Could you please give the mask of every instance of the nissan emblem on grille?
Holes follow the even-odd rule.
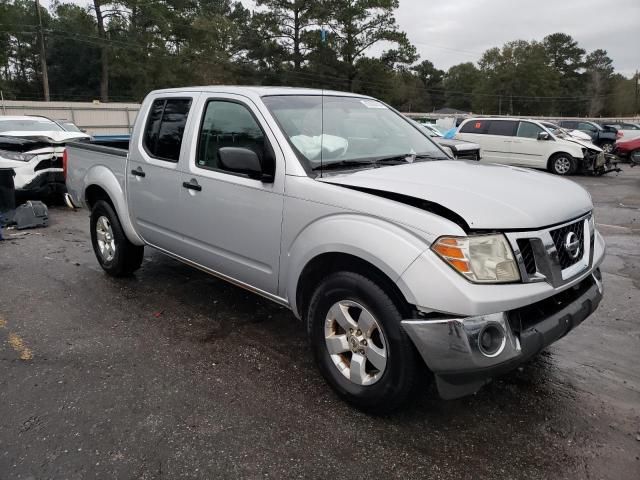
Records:
[[[576,259],[580,253],[580,243],[577,235],[573,232],[568,232],[565,238],[564,244],[564,248],[566,252],[572,259]]]

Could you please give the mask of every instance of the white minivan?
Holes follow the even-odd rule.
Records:
[[[605,157],[603,151],[594,145],[568,136],[559,131],[552,132],[536,120],[508,118],[474,118],[465,120],[460,126],[456,138],[476,142],[482,147],[483,155],[481,162],[488,163],[496,163],[548,170],[559,175],[568,175],[580,171],[598,171],[605,166]]]

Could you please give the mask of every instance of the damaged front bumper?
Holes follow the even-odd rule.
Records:
[[[445,399],[453,399],[474,393],[493,377],[513,369],[565,335],[578,325],[596,309],[602,298],[603,288],[600,271],[596,269],[578,284],[549,298],[530,305],[509,311],[464,318],[415,319],[403,320],[402,325],[414,343],[422,357],[434,374],[440,395]]]

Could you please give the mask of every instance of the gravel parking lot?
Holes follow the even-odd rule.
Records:
[[[640,168],[628,169],[616,176],[574,178],[590,190],[596,205],[596,220],[609,245],[604,267],[605,298],[598,311],[581,326],[522,369],[497,380],[472,397],[454,401],[440,401],[432,387],[426,385],[409,408],[390,417],[368,417],[338,400],[316,371],[302,326],[287,310],[148,249],[143,266],[133,279],[115,280],[103,274],[90,247],[87,212],[57,208],[51,209],[51,227],[22,233],[6,232],[9,240],[0,244],[0,479],[81,478],[349,478],[585,478],[640,479]]]

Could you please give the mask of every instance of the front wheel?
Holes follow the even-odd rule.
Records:
[[[549,164],[549,170],[553,173],[559,175],[569,175],[574,173],[577,167],[575,159],[571,156],[564,153],[560,153],[555,155],[550,159]]]
[[[126,237],[116,213],[111,205],[103,200],[98,200],[93,207],[90,218],[91,238],[94,252],[102,268],[110,275],[117,277],[130,275],[140,267],[143,259],[144,247],[132,244]]]
[[[386,413],[399,407],[407,401],[414,388],[418,372],[418,357],[414,347],[401,325],[402,316],[397,306],[381,287],[366,277],[352,272],[339,272],[326,277],[317,288],[310,303],[308,314],[310,339],[316,361],[324,378],[341,397],[358,408],[373,413]]]
[[[612,153],[614,149],[614,143],[610,142],[606,142],[601,145],[601,149],[606,153]]]

